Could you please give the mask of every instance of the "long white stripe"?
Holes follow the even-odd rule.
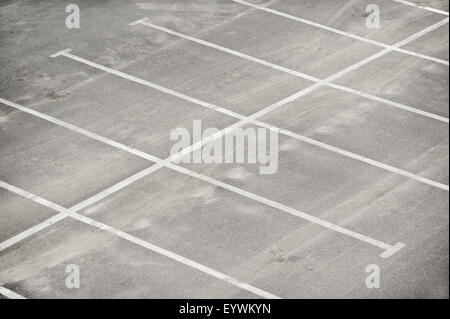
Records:
[[[0,294],[10,299],[26,299],[26,298],[4,287],[0,287]]]
[[[107,225],[60,206],[31,193],[4,182],[0,180],[0,187],[31,200],[61,213],[56,216],[61,215],[65,217],[69,216],[79,221],[107,232],[152,251],[171,259],[197,270],[223,281],[252,293],[263,298],[274,299],[281,299],[279,297],[260,289],[231,277],[227,275],[175,253],[155,245]]]
[[[355,35],[351,33],[340,30],[321,24],[302,18],[298,17],[276,10],[270,8],[265,6],[255,4],[242,0],[231,0],[231,1],[250,7],[292,20],[306,24],[337,34],[350,38],[381,47],[390,49],[394,51],[428,60],[449,66],[449,61],[444,60],[437,58],[413,52],[408,50],[402,49],[373,40],[363,37]]]
[[[426,117],[440,121],[445,123],[449,123],[449,118],[444,117],[436,114],[425,111],[409,106],[396,102],[391,101],[371,94],[362,92],[357,90],[333,83],[327,83],[326,86],[356,95],[378,102],[384,104],[392,106],[396,108],[404,110],[421,116]]]
[[[397,247],[396,245],[392,246],[369,237],[333,224],[313,216],[252,193],[222,182],[171,163],[170,162],[182,157],[212,140],[230,132],[235,128],[243,126],[248,120],[243,120],[234,124],[211,136],[174,155],[164,160],[121,144],[107,138],[74,126],[59,120],[54,122],[51,117],[47,116],[45,118],[50,121],[61,126],[71,129],[79,133],[93,138],[109,145],[125,151],[130,151],[134,154],[143,158],[158,163],[122,181],[115,185],[75,206],[70,211],[82,209],[97,202],[152,173],[161,167],[166,167],[186,175],[199,179],[216,186],[223,188],[240,195],[280,210],[287,213],[329,229],[364,242],[387,251],[392,251],[393,247]],[[21,106],[22,110],[26,111],[27,107]],[[33,111],[34,115],[39,112]]]
[[[400,3],[411,6],[422,9],[437,13],[449,16],[449,12],[448,12],[434,8],[425,6],[422,6],[420,1],[415,2],[400,0],[392,0],[392,1]]]
[[[426,34],[435,30],[448,23],[450,18],[446,18],[442,20],[418,32],[400,41],[393,46],[396,47],[400,47],[405,45],[421,37]]]
[[[30,237],[44,229],[49,227],[68,217],[65,213],[61,213],[56,215],[55,215],[48,219],[38,224],[33,226],[1,243],[0,244],[0,252]],[[1,186],[1,181],[0,184]]]
[[[235,50],[231,49],[197,38],[154,24],[150,22],[148,22],[148,18],[144,18],[133,22],[129,24],[133,26],[140,24],[147,26],[169,34],[209,47],[249,61],[286,73],[302,78],[315,82],[321,81],[318,78],[284,67],[266,61]]]
[[[190,36],[181,33],[152,23],[148,22],[148,18],[144,18],[131,23],[129,25],[136,25],[140,24],[187,40],[204,46],[209,47],[246,60],[265,66],[278,71],[282,72],[317,83],[323,81],[320,79],[297,71],[269,62],[231,49],[203,40]],[[449,124],[449,119],[444,117],[409,106],[382,98],[337,84],[331,83],[324,83],[324,85],[330,87],[352,94],[356,95],[398,108],[415,114],[444,122]]]
[[[233,186],[204,175],[192,172],[187,169],[168,163],[167,167],[184,174],[191,176],[240,195],[264,204],[305,220],[341,234],[361,241],[384,250],[392,250],[393,246],[345,228],[305,213],[272,200],[266,198],[241,189],[237,187]],[[395,244],[399,246],[399,243]]]

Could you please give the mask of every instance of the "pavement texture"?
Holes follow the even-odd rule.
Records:
[[[449,271],[449,131],[448,0],[425,0],[415,6],[391,0],[248,0],[220,0],[78,1],[82,21],[79,29],[66,28],[66,7],[75,1],[1,1],[0,6],[0,278],[0,286],[26,298],[262,298],[269,294],[283,298],[449,298]],[[179,164],[177,169],[154,166],[171,155],[171,131],[177,128],[192,130],[194,120],[201,120],[203,128],[224,129],[244,118],[263,110],[331,76],[334,87],[326,83],[258,117],[259,121],[291,133],[279,135],[278,171],[270,175],[261,175],[257,164]],[[333,79],[335,75],[438,23],[442,23],[400,47],[406,52],[391,50]],[[374,3],[380,8],[380,29],[368,29],[366,7]],[[80,289],[69,289],[66,284],[68,265],[80,266]],[[392,246],[400,242],[407,245],[387,258],[380,257],[384,250],[368,242],[367,237]],[[380,270],[380,288],[368,289],[366,266],[376,264]],[[227,52],[148,26],[146,22],[234,51]],[[364,235],[364,240],[335,230],[334,225]],[[72,208],[76,215],[45,223]],[[72,51],[53,58],[49,56],[67,48]],[[153,165],[154,171],[130,179]],[[259,128],[256,123],[244,123],[243,128]],[[45,225],[41,230],[29,231],[38,225]],[[136,19],[149,19],[131,26]]]

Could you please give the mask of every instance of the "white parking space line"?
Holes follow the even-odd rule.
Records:
[[[282,204],[225,183],[182,167],[171,163],[170,161],[182,156],[198,148],[202,145],[227,133],[238,127],[243,126],[248,120],[240,121],[205,139],[178,153],[164,160],[143,152],[139,151],[107,138],[85,130],[64,122],[60,120],[52,121],[53,117],[45,116],[47,120],[69,129],[76,128],[75,132],[90,137],[114,147],[127,152],[131,150],[133,154],[157,163],[157,164],[150,167],[126,179],[85,201],[75,206],[75,209],[82,209],[105,198],[131,184],[147,176],[163,166],[173,170],[222,188],[269,206],[341,234],[353,238],[384,250],[380,256],[386,258],[404,247],[404,243],[398,243],[393,246],[372,238],[347,229]],[[39,112],[33,110],[33,114],[38,114]],[[27,107],[21,106],[22,111]]]
[[[322,81],[321,79],[308,75],[298,71],[287,68],[240,52],[203,40],[190,36],[181,33],[149,22],[147,17],[133,22],[129,24],[133,26],[140,24],[178,37],[214,49],[224,52],[229,54],[267,67],[282,72],[317,83]],[[331,83],[326,83],[323,85],[330,87],[352,94],[356,95],[407,111],[422,116],[448,123],[449,123],[449,119],[444,117],[409,106],[382,98],[337,84]]]
[[[0,180],[0,187],[16,194],[22,196],[39,204],[52,209],[60,213],[62,219],[69,216],[74,219],[107,232],[121,238],[159,254],[202,272],[234,286],[235,286],[250,292],[260,297],[268,299],[280,299],[280,297],[272,294],[248,284],[238,280],[220,272],[175,253],[145,241],[107,225],[94,220],[88,217],[79,214],[26,191],[4,182]],[[5,293],[14,294],[5,290]]]
[[[290,74],[295,76],[315,82],[321,81],[317,78],[282,66],[254,57],[244,53],[215,44],[211,42],[181,33],[152,23],[148,21],[149,17],[145,17],[147,18],[140,19],[130,23],[131,26],[142,25],[173,35],[186,40],[200,44],[204,46],[212,48],[229,54],[237,57],[242,58],[255,63],[266,66],[275,70]]]
[[[449,66],[449,61],[444,60],[437,58],[421,54],[389,45],[373,40],[363,37],[355,35],[351,33],[340,30],[318,23],[302,18],[298,17],[276,10],[269,8],[265,6],[255,4],[242,0],[231,0],[231,1],[250,7],[276,15],[285,18],[306,24],[337,34],[350,38],[381,47],[390,49],[394,51],[428,60]]]
[[[30,237],[44,229],[49,227],[68,217],[66,214],[62,213],[63,214],[58,214],[38,224],[33,226],[22,232],[12,237],[5,241],[0,243],[0,252],[1,252],[14,245]],[[1,181],[0,185],[2,185]]]
[[[0,294],[4,296],[9,299],[26,299],[26,298],[4,287],[0,287]]]
[[[437,13],[449,16],[449,12],[448,12],[434,8],[421,5],[421,2],[419,1],[415,2],[400,0],[392,0],[392,1],[400,3],[411,6],[422,9]]]
[[[319,82],[299,92],[269,106],[247,117],[240,114],[215,105],[186,95],[125,73],[110,68],[82,58],[70,53],[69,54],[67,49],[53,55],[54,57],[63,56],[106,72],[165,93],[204,107],[211,109],[242,121],[238,127],[242,126],[249,123],[268,128],[280,133],[338,154],[349,157],[355,160],[361,161],[369,165],[378,167],[378,168],[413,179],[419,182],[448,191],[449,186],[388,165],[377,161],[327,144],[265,123],[255,120],[277,109],[306,95],[328,83],[328,79]],[[375,59],[380,56],[386,53],[382,51],[378,54],[358,63],[358,67]],[[350,67],[339,73],[339,77],[355,69]],[[15,108],[14,103],[0,98],[0,102],[7,104]],[[19,107],[24,110],[23,106]]]
[[[448,124],[450,119],[430,112],[425,111],[403,104],[396,102],[357,90],[333,83],[327,83],[326,86],[356,95],[378,102],[384,104],[389,105],[393,107],[425,117],[443,122]]]

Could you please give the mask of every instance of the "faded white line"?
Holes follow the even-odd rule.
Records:
[[[400,0],[392,0],[392,1],[407,5],[422,9],[437,13],[449,16],[449,12],[426,6],[421,5],[421,2],[419,1],[415,2]]]
[[[449,66],[449,61],[444,60],[437,58],[414,52],[389,45],[367,38],[355,35],[351,33],[333,28],[328,26],[295,16],[276,10],[270,8],[265,6],[254,4],[246,1],[240,0],[231,0],[231,1],[259,10],[263,11],[285,18],[306,24],[337,34],[350,38],[381,47],[386,48],[405,54],[428,60]]]
[[[365,235],[356,232],[324,220],[313,216],[264,197],[257,195],[239,188],[214,179],[210,177],[190,171],[184,168],[176,166],[173,164],[167,164],[167,167],[179,172],[186,174],[214,185],[230,191],[253,200],[282,211],[328,229],[346,236],[353,238],[384,250],[384,251],[380,256],[386,259],[402,248],[406,246],[404,243],[398,243],[393,246]]]
[[[136,25],[140,24],[181,38],[219,51],[247,60],[270,68],[282,72],[317,83],[322,81],[321,79],[308,75],[298,71],[294,70],[263,60],[232,49],[227,48],[207,41],[183,34],[179,32],[148,22],[148,18],[144,18],[133,22],[129,25]],[[449,119],[439,115],[428,112],[409,106],[382,98],[337,84],[331,83],[326,83],[323,85],[330,87],[369,99],[406,111],[422,116],[448,123],[449,123]]]
[[[62,207],[58,205],[26,191],[4,182],[0,180],[0,187],[31,200],[39,204],[57,211],[66,218],[68,216],[74,219],[112,234],[121,238],[171,259],[197,270],[223,281],[252,293],[263,298],[272,299],[281,299],[279,297],[229,276],[197,262],[155,245],[112,227]]]
[[[9,299],[26,299],[26,298],[12,291],[11,290],[4,287],[0,287],[0,294],[4,296]]]
[[[133,148],[127,146],[123,144],[104,137],[79,127],[45,114],[0,97],[0,103],[2,103],[16,109],[55,124],[59,126],[64,127],[70,130],[78,133],[103,143],[107,144],[124,151],[146,159],[154,162],[158,160],[158,158],[145,153]]]
[[[448,124],[450,119],[430,112],[425,111],[406,105],[373,95],[368,93],[362,92],[357,90],[333,83],[327,83],[326,86],[356,95],[378,102],[384,104],[392,106],[396,108],[404,110],[421,116],[426,117],[440,121]]]
[[[30,237],[44,229],[49,227],[68,217],[65,213],[60,213],[38,224],[33,226],[1,243],[0,244],[0,252],[5,250],[10,247]],[[0,184],[1,187],[1,181]]]
[[[148,22],[148,18],[144,18],[133,22],[129,24],[133,26],[140,24],[144,25],[149,27],[178,37],[186,40],[200,44],[204,46],[212,48],[240,58],[242,58],[255,63],[266,66],[273,69],[296,76],[302,78],[315,82],[321,81],[318,78],[284,67],[269,62],[249,55],[235,50],[231,49],[197,38],[154,24],[150,22]]]
[[[107,138],[74,126],[59,120],[51,122],[55,123],[69,129],[76,128],[76,132],[93,138],[114,147],[127,152],[131,150],[133,154],[156,163],[156,164],[128,178],[75,206],[71,209],[82,209],[103,199],[150,174],[163,166],[184,174],[230,191],[274,208],[342,234],[364,242],[384,250],[383,255],[388,251],[392,251],[396,245],[392,246],[382,242],[323,220],[308,214],[286,206],[282,204],[268,199],[198,173],[171,163],[170,162],[187,154],[200,147],[206,143],[232,131],[236,128],[245,124],[248,120],[243,120],[232,125],[213,135],[194,144],[189,148],[182,151],[164,160],[143,152],[134,149]],[[27,107],[21,106],[21,109],[26,111]],[[52,117],[46,116],[47,120],[51,121]],[[33,110],[33,114],[40,113]]]

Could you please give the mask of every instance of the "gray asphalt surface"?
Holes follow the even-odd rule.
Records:
[[[448,298],[449,191],[280,134],[279,170],[273,175],[260,175],[256,164],[180,164],[186,168],[251,193],[392,245],[402,241],[406,246],[388,259],[380,258],[382,250],[258,201],[165,167],[87,207],[78,213],[282,298]],[[238,121],[233,117],[97,69],[62,56],[50,58],[51,54],[70,47],[72,54],[244,115],[248,116],[315,83],[142,25],[129,26],[131,22],[146,17],[153,23],[323,80],[380,51],[384,48],[227,0],[76,1],[81,10],[81,29],[68,29],[65,25],[67,1],[37,1],[4,1],[0,3],[0,97],[160,158],[169,157],[171,148],[170,132],[177,127],[191,129],[193,120],[201,119],[203,127],[223,129]],[[69,217],[26,238],[0,252],[0,285],[27,298],[258,298],[253,293],[95,227]],[[448,123],[330,87],[324,86],[258,119],[272,125],[443,184],[449,185],[449,140]],[[0,103],[0,180],[68,209],[154,164],[145,159]],[[389,0],[280,0],[251,2],[391,46],[449,16]],[[335,83],[449,119],[448,65],[398,52],[391,52],[339,78]],[[0,187],[0,244],[59,213]],[[405,45],[402,49],[448,61],[448,23]],[[381,9],[381,29],[367,29],[365,7],[376,3]],[[68,264],[80,265],[81,289],[68,289],[65,285]],[[381,270],[381,288],[366,288],[366,265],[377,264]],[[448,0],[420,1],[424,5],[448,12]]]

